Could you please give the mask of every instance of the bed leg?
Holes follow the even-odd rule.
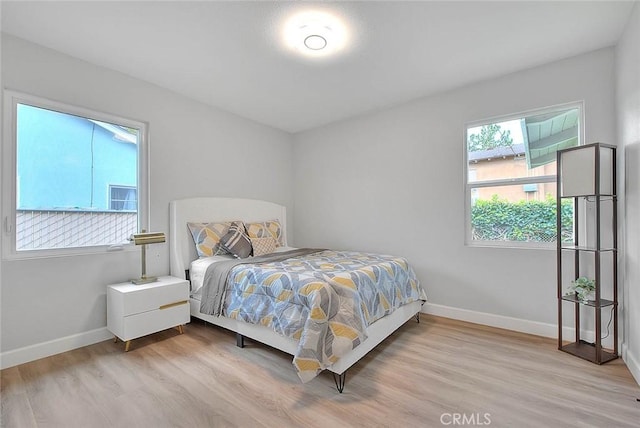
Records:
[[[420,312],[417,312],[415,316],[416,322],[419,323],[420,323]]]
[[[236,341],[237,347],[244,348],[244,336],[238,333],[236,333]]]
[[[339,393],[343,393],[344,388],[346,379],[346,371],[341,374],[337,375],[337,374],[332,372],[334,382]]]

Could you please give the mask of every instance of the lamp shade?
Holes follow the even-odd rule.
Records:
[[[613,183],[611,177],[614,169],[612,148],[606,146],[598,143],[563,150],[560,164],[561,190],[561,196],[566,197],[570,196],[607,195],[612,195],[614,191]]]
[[[129,241],[136,245],[141,245],[158,243],[162,243],[166,241],[164,232],[142,232],[140,233],[130,235]]]

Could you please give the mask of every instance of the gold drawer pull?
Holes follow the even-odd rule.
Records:
[[[182,305],[188,303],[188,300],[184,300],[182,301],[176,302],[163,305],[158,308],[161,310],[162,310],[177,306]]]

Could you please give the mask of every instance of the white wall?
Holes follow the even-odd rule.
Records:
[[[292,137],[288,134],[190,100],[169,91],[116,72],[96,66],[7,35],[2,35],[2,87],[149,123],[150,138],[150,230],[168,232],[168,205],[170,200],[203,195],[242,197],[269,200],[292,208]],[[1,339],[2,365],[6,366],[30,355],[44,355],[51,349],[63,350],[106,338],[106,310],[105,285],[140,276],[140,253],[135,251],[68,257],[2,262],[1,303]],[[148,272],[155,274],[169,274],[168,245],[153,245],[148,250]]]
[[[477,120],[580,100],[585,102],[586,141],[615,142],[614,91],[614,50],[610,48],[506,76],[295,135],[294,150],[295,173],[294,208],[296,245],[352,249],[393,253],[406,256],[413,265],[420,280],[425,284],[431,305],[427,311],[444,315],[551,336],[556,336],[557,315],[555,250],[479,248],[465,246],[463,158],[465,123]]]
[[[624,240],[625,244],[623,302],[621,313],[624,323],[624,342],[622,347],[623,357],[638,382],[640,382],[640,4],[636,3],[624,33],[616,49],[617,104],[618,130],[619,145],[624,148],[624,202],[625,229]]]

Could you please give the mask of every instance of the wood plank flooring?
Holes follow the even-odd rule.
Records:
[[[425,315],[419,324],[411,320],[348,371],[345,392],[338,395],[331,374],[325,373],[307,384],[300,384],[288,355],[249,340],[245,349],[235,347],[235,337],[231,332],[194,320],[181,335],[174,329],[132,341],[130,352],[124,353],[124,344],[107,341],[1,371],[1,427],[257,427],[416,427],[461,426],[529,427],[640,427],[640,389],[620,358],[601,367],[559,351],[554,340]]]

